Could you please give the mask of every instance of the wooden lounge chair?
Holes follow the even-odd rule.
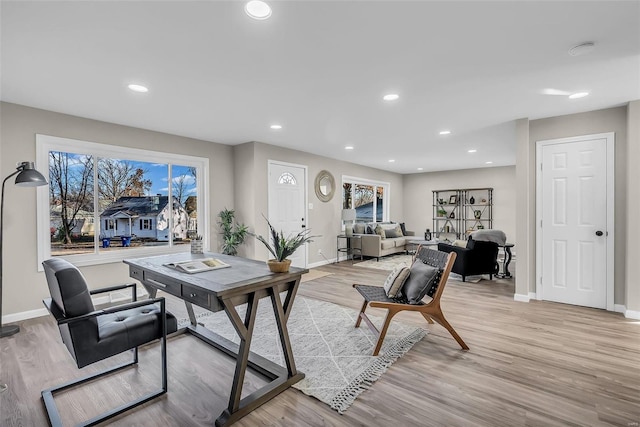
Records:
[[[431,325],[434,320],[447,329],[454,338],[465,351],[470,349],[445,318],[440,305],[440,299],[445,287],[450,272],[454,263],[456,256],[453,252],[449,254],[431,249],[425,246],[420,246],[416,252],[414,259],[420,259],[427,264],[440,269],[440,277],[436,279],[436,283],[426,295],[432,298],[428,302],[422,301],[417,304],[410,304],[402,292],[398,298],[388,298],[383,287],[357,284],[352,285],[364,298],[364,302],[360,311],[355,327],[359,327],[362,320],[379,336],[373,353],[374,356],[378,355],[385,337],[387,330],[392,319],[396,314],[402,311],[410,311],[419,312]],[[388,311],[381,330],[377,329],[365,313],[368,305],[377,308],[386,308]]]

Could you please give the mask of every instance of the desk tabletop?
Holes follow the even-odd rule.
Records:
[[[258,261],[240,257],[214,253],[195,254],[187,253],[176,253],[172,254],[122,260],[130,266],[139,268],[170,280],[178,280],[183,283],[202,288],[218,297],[227,297],[236,294],[243,294],[252,289],[259,289],[275,282],[290,281],[299,279],[303,273],[309,272],[307,269],[291,267],[289,273],[272,273],[264,261]],[[185,273],[164,264],[201,259],[205,258],[218,258],[232,267],[207,271],[193,274]]]

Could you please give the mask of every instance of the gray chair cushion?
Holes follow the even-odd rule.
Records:
[[[56,258],[47,260],[43,262],[46,277],[51,297],[66,317],[74,317],[89,313],[95,310],[86,282],[81,272],[74,266],[66,260]]]
[[[427,264],[418,258],[411,267],[409,277],[406,281],[402,289],[402,293],[411,304],[417,304],[428,294],[432,287],[436,285],[440,275],[440,269]]]

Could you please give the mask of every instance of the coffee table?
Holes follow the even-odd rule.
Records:
[[[436,249],[439,242],[436,240],[419,240],[415,239],[417,240],[409,240],[407,243],[407,253],[415,253],[415,252],[419,246],[436,246]],[[408,245],[412,245],[411,249]]]

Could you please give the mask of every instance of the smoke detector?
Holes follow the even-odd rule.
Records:
[[[591,42],[586,42],[575,46],[568,50],[568,54],[571,56],[580,56],[589,53],[594,49],[595,43]]]

